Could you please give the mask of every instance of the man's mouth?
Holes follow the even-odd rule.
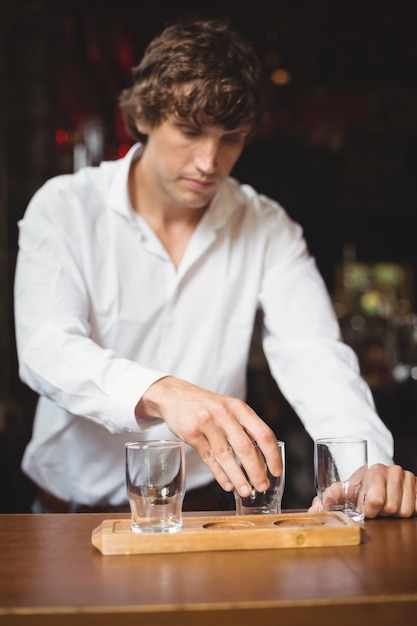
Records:
[[[186,177],[184,179],[187,183],[189,187],[197,191],[206,191],[212,188],[215,184],[215,178],[207,179],[202,179]]]

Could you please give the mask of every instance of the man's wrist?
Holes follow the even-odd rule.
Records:
[[[161,409],[165,386],[164,382],[173,377],[168,376],[164,376],[153,383],[147,388],[135,407],[135,417],[143,417],[162,418],[162,413]]]

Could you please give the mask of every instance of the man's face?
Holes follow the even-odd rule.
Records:
[[[209,126],[199,127],[179,119],[174,116],[170,116],[158,126],[146,131],[148,137],[142,158],[143,166],[149,181],[163,193],[165,201],[186,208],[202,209],[209,204],[220,185],[230,173],[242,151],[250,128],[246,125],[232,130],[227,130],[220,126]]]

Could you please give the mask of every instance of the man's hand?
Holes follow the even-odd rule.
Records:
[[[367,489],[365,504],[365,513],[367,518],[374,518],[378,516],[386,516],[409,517],[417,514],[417,478],[412,472],[405,470],[398,465],[386,466],[379,464],[371,466],[368,470]]]
[[[392,516],[405,518],[417,515],[417,478],[412,472],[405,470],[399,465],[386,466],[381,464],[376,464],[368,468],[366,493],[365,502],[365,518],[371,518]],[[321,510],[321,506],[318,497],[315,497],[308,512],[317,512]]]
[[[265,491],[269,485],[265,470],[253,444],[255,440],[263,453],[271,474],[278,477],[282,472],[282,462],[276,436],[266,423],[242,400],[209,391],[173,377],[168,376],[157,381],[147,389],[136,408],[136,415],[158,417],[164,420],[171,431],[181,440],[195,448],[220,485],[227,491],[235,489],[244,497],[249,495],[251,489],[236,459],[240,460],[255,488],[260,491]]]

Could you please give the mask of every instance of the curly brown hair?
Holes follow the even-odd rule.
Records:
[[[119,103],[128,129],[135,139],[144,140],[135,123],[140,119],[151,127],[158,126],[171,114],[200,126],[207,125],[219,125],[227,129],[237,128],[246,123],[255,133],[261,120],[262,66],[250,42],[229,28],[228,20],[199,20],[182,20],[170,25],[149,44],[139,65],[133,69],[133,85],[121,93]]]

